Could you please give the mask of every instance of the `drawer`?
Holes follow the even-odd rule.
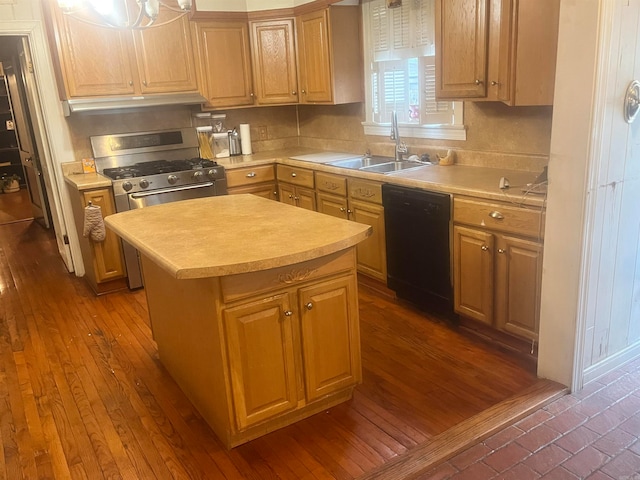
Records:
[[[339,175],[325,173],[323,172],[316,172],[316,186],[317,190],[337,195],[346,197],[347,193],[347,182],[346,178]]]
[[[237,300],[266,293],[270,294],[281,290],[296,287],[301,284],[340,273],[351,271],[355,272],[356,261],[355,248],[350,248],[326,256],[292,265],[280,267],[262,271],[226,276],[221,278],[222,295],[225,303],[230,303]]]
[[[274,165],[261,165],[263,166],[236,168],[238,169],[227,169],[226,172],[227,184],[229,188],[241,186],[246,186],[275,180]]]
[[[278,181],[284,182],[313,189],[314,187],[314,174],[312,170],[294,167],[286,165],[277,165],[277,177]]]
[[[544,212],[540,209],[519,207],[503,204],[478,201],[454,197],[453,222],[470,225],[487,229],[530,237],[542,238],[544,233]]]
[[[350,198],[360,200],[382,205],[382,192],[380,183],[356,179],[349,179],[348,186],[349,196]]]

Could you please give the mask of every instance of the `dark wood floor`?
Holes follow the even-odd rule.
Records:
[[[0,193],[0,225],[2,224],[25,220],[33,218],[33,214],[32,212],[27,189],[24,188],[19,191],[12,193]]]
[[[364,379],[351,401],[227,452],[162,367],[150,334],[144,291],[123,292],[95,298],[80,278],[66,272],[52,233],[29,221],[0,225],[0,451],[0,478],[149,479],[313,479],[404,478],[419,470],[497,427],[494,414],[500,410],[502,421],[526,414],[526,399],[542,388],[529,364],[508,353],[494,349],[442,323],[430,319],[365,287],[360,288],[360,306]]]

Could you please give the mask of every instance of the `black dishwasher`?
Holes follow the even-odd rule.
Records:
[[[450,195],[417,189],[384,184],[382,190],[385,221],[387,261],[387,283],[389,288],[395,291],[398,298],[407,300],[425,310],[453,317],[452,286],[450,271],[450,229],[451,199]]]

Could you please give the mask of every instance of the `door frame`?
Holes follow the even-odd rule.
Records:
[[[36,84],[31,95],[27,92],[27,101],[35,114],[32,120],[32,125],[39,153],[40,153],[45,186],[51,211],[51,216],[59,252],[68,271],[80,276],[84,273],[82,258],[77,237],[73,228],[69,229],[69,225],[74,225],[69,196],[65,188],[64,177],[59,159],[68,158],[70,162],[74,159],[73,148],[56,86],[56,82],[43,23],[39,21],[13,21],[0,23],[0,37],[25,37],[29,47],[34,70],[33,74]]]

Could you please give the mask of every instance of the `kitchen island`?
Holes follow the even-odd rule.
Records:
[[[355,245],[370,235],[371,227],[271,201],[252,195],[233,195],[181,201],[124,212],[106,217],[105,224],[140,252],[151,326],[161,361],[225,445],[230,448],[314,414],[349,399],[355,386],[361,379]]]

